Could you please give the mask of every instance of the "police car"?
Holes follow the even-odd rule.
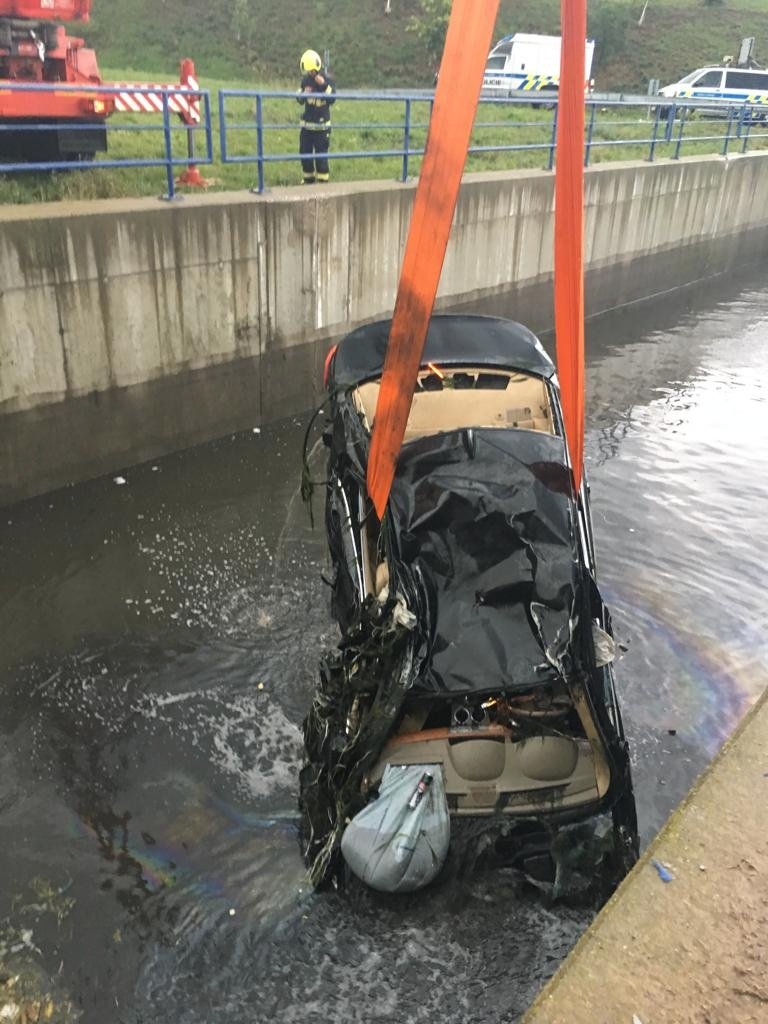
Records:
[[[669,98],[692,99],[710,99],[720,101],[717,106],[703,108],[707,113],[725,115],[736,104],[747,104],[766,107],[763,117],[768,116],[768,70],[751,69],[726,66],[711,66],[697,69],[676,82],[666,86],[660,90],[660,95]]]

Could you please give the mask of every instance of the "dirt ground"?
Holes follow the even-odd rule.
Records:
[[[706,772],[527,1013],[524,1024],[768,1024],[768,696],[766,692]],[[673,877],[665,882],[660,875],[668,873]]]

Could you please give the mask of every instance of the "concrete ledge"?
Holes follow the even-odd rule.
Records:
[[[643,856],[526,1014],[524,1024],[632,1024],[635,1017],[644,1024],[764,1024],[768,1019],[768,695],[766,691]],[[667,865],[675,878],[667,884],[660,878],[653,861]]]
[[[262,198],[246,193],[191,197],[175,205],[147,199],[0,208],[0,505],[133,462],[311,407],[316,400],[317,368],[329,344],[356,326],[392,312],[415,185],[375,182],[302,189],[277,189]],[[750,257],[763,258],[768,246],[768,153],[729,158],[696,157],[676,162],[598,165],[585,176],[587,305],[591,314],[724,272]],[[462,186],[437,300],[438,310],[509,296],[507,312],[542,331],[552,324],[553,175],[545,170],[467,174]]]

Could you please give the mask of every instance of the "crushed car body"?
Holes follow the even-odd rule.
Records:
[[[558,873],[552,850],[562,830],[606,812],[612,816],[612,860],[621,875],[636,851],[636,825],[628,756],[615,689],[611,621],[597,587],[587,485],[574,491],[554,365],[535,336],[520,324],[496,317],[433,315],[386,513],[380,522],[366,493],[367,456],[390,325],[388,320],[358,328],[340,343],[326,366],[329,401],[326,525],[332,565],[332,611],[341,631],[341,643],[321,663],[320,684],[304,726],[307,760],[300,777],[304,848],[312,882],[318,886],[336,877],[342,862],[374,889],[402,891],[426,885],[440,873],[451,843],[469,823],[501,840],[522,869],[539,878]]]

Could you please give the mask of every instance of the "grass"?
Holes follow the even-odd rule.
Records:
[[[408,87],[429,85],[434,68],[407,23],[419,10],[418,0],[392,0],[392,14],[384,14],[385,0],[217,0],[162,0],[95,0],[93,21],[81,31],[97,51],[102,65],[123,66],[129,63],[147,70],[162,68],[172,75],[179,58],[189,55],[196,60],[200,75],[231,79],[242,77],[257,81],[289,77],[293,82],[299,55],[305,48],[328,49],[339,81],[345,88],[380,87]],[[589,0],[589,33],[596,41],[595,71],[601,89],[643,89],[649,78],[673,80],[689,70],[735,52],[742,36],[756,36],[764,57],[768,55],[768,39],[764,36],[767,0],[723,0],[722,4],[707,5],[701,0],[649,0],[643,25],[637,26],[645,0]],[[516,30],[559,35],[560,0],[502,0],[494,38]]]
[[[25,203],[64,199],[87,199],[127,196],[159,196],[167,189],[164,167],[74,170],[51,174],[19,173],[0,180],[0,203]],[[548,165],[553,112],[545,106],[538,107],[484,103],[480,106],[471,145],[485,147],[514,144],[538,147],[514,152],[481,152],[468,156],[467,171],[543,168]],[[404,101],[348,100],[339,99],[333,111],[332,152],[393,150],[403,148]],[[595,122],[590,161],[646,159],[653,123],[643,110],[600,111]],[[119,114],[109,120],[109,159],[162,159],[165,151],[161,116]],[[215,163],[201,166],[201,173],[213,182],[211,191],[244,190],[256,185],[256,163],[222,164],[219,159],[218,91],[222,88],[253,88],[253,83],[243,80],[202,81],[211,94]],[[264,99],[264,150],[268,155],[293,154],[297,151],[299,109],[293,97]],[[402,156],[331,160],[332,180],[399,180],[402,172]],[[228,130],[227,145],[231,155],[254,156],[257,150],[253,98],[227,98],[227,122],[244,126]],[[721,152],[726,121],[696,119],[687,124],[682,155]],[[297,184],[302,176],[297,160],[268,162],[265,166],[266,187]],[[425,143],[429,104],[426,100],[412,103],[411,147],[420,149]],[[156,80],[161,77],[125,68],[104,70],[105,81]],[[175,173],[182,171],[188,135],[178,119],[174,119],[173,152],[181,161]],[[666,159],[674,154],[674,144],[658,143],[655,158]],[[749,149],[764,147],[767,133],[754,130]],[[409,176],[417,176],[421,159],[410,157]],[[205,152],[203,131],[196,131],[197,152]],[[264,87],[275,91],[291,87],[273,81]],[[739,151],[734,142],[730,152]]]
[[[433,68],[407,23],[418,10],[418,0],[392,0],[392,14],[385,16],[382,0],[204,0],[95,0],[93,21],[72,33],[82,34],[97,52],[105,81],[173,81],[180,57],[191,55],[203,85],[212,91],[215,155],[218,151],[217,93],[220,87],[296,88],[298,55],[309,46],[329,52],[339,88],[414,88],[431,85]],[[644,91],[649,77],[671,82],[690,70],[736,52],[742,36],[757,36],[759,56],[768,56],[768,39],[760,36],[768,13],[768,0],[727,0],[711,7],[700,0],[649,0],[643,26],[637,25],[645,0],[589,0],[589,34],[597,41],[594,70],[598,89]],[[24,173],[0,179],[0,202],[37,202],[45,200],[162,194],[166,187],[164,169],[103,169],[47,174]],[[332,151],[400,148],[403,106],[371,102],[339,102],[335,111]],[[483,107],[473,142],[489,146],[512,142],[545,145],[549,138],[549,112],[522,108],[504,110]],[[119,115],[110,120],[110,155],[117,158],[162,157],[164,148],[159,117]],[[516,30],[558,34],[560,0],[502,0],[494,37]],[[596,148],[593,160],[644,159],[648,147],[630,142],[650,135],[649,126],[627,115],[601,114],[596,140],[621,139],[626,145]],[[265,146],[268,153],[294,153],[298,140],[296,104],[291,99],[267,101]],[[401,158],[363,158],[331,162],[334,180],[397,179],[401,174]],[[548,153],[543,149],[515,153],[470,155],[467,170],[546,166]],[[217,182],[213,189],[251,188],[256,178],[255,164],[223,165],[218,160],[201,172]],[[266,165],[266,186],[296,183],[301,178],[298,163],[281,162]],[[255,152],[255,130],[231,130],[227,140],[232,153],[244,156]],[[721,136],[725,124],[711,121],[689,124],[685,134]],[[717,138],[684,145],[683,154],[720,151],[721,141]],[[426,110],[414,107],[413,145],[424,141]],[[232,102],[231,113],[237,121],[253,122],[251,102]],[[186,134],[175,121],[174,152],[182,158],[186,150]],[[660,159],[671,156],[669,145],[656,149]],[[139,133],[122,129],[133,124],[146,128]],[[766,145],[763,138],[754,138],[749,148]],[[410,174],[418,173],[419,160],[411,160]]]

